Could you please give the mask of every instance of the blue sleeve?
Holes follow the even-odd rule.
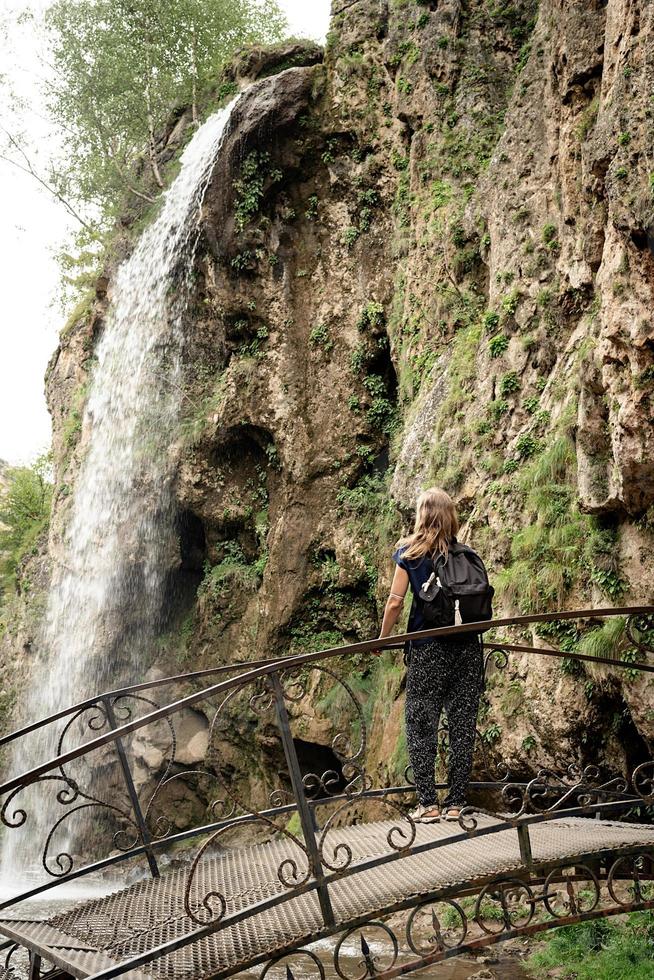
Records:
[[[398,566],[406,571],[408,570],[406,561],[403,556],[404,552],[404,548],[399,548],[393,553],[392,558]]]

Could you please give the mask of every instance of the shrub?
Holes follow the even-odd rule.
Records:
[[[353,226],[351,226],[345,230],[342,237],[342,242],[349,250],[355,244],[360,234],[359,229]]]
[[[483,317],[483,328],[489,332],[496,330],[500,322],[500,318],[499,314],[493,311],[487,311]]]
[[[544,244],[548,245],[556,239],[557,235],[557,226],[551,223],[547,223],[543,226],[542,233],[542,240]]]
[[[506,351],[509,345],[509,338],[504,334],[497,334],[492,337],[489,343],[489,349],[491,358],[498,358]]]
[[[509,412],[509,403],[503,399],[491,401],[488,407],[488,413],[491,418],[496,421],[503,415]]]
[[[514,289],[504,297],[502,301],[502,306],[504,319],[514,317],[518,307],[520,299],[520,292],[518,289]]]
[[[7,473],[7,489],[0,493],[0,593],[14,587],[18,567],[23,558],[34,548],[40,535],[48,526],[52,493],[50,478],[50,456],[43,456],[31,467],[11,468]]]
[[[520,459],[525,460],[530,458],[535,454],[539,447],[539,442],[530,434],[523,434],[518,439],[516,443],[516,452]]]
[[[319,199],[317,195],[313,195],[308,198],[307,207],[305,211],[305,216],[307,220],[314,221],[318,218],[318,211]]]
[[[503,396],[506,396],[516,392],[520,389],[520,381],[516,372],[512,371],[504,374],[500,381],[500,391]]]
[[[357,322],[357,326],[360,331],[364,331],[369,328],[382,327],[385,321],[385,317],[383,304],[376,301],[369,301],[361,312]]]
[[[366,419],[371,426],[389,434],[395,426],[396,422],[395,408],[389,399],[384,379],[378,375],[369,375],[364,381],[364,385],[372,398],[372,402],[366,413]]]
[[[266,184],[273,184],[279,182],[283,175],[279,169],[271,168],[271,158],[269,153],[255,150],[246,157],[242,165],[240,177],[234,181],[234,188],[236,193],[235,214],[235,221],[238,228],[241,232],[258,212],[265,192]]]
[[[329,328],[324,324],[319,324],[312,328],[309,337],[309,341],[311,345],[315,347],[318,346],[322,347],[325,352],[328,353],[333,349],[334,344],[330,337]]]

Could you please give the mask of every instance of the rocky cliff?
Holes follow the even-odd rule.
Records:
[[[245,53],[222,86],[257,84],[244,95],[206,197],[192,302],[186,317],[184,416],[177,445],[180,550],[170,567],[172,615],[154,671],[167,671],[330,646],[375,635],[391,574],[390,547],[406,524],[419,488],[438,483],[455,495],[464,520],[464,537],[487,557],[502,613],[654,601],[654,322],[651,314],[654,288],[654,6],[646,0],[529,1],[513,4],[490,0],[336,0],[325,54],[310,46]],[[484,742],[516,772],[601,758],[617,770],[640,761],[654,735],[654,709],[648,677],[609,675],[518,657],[491,677],[480,722]],[[59,476],[50,551],[55,554],[84,440],[81,418],[85,387],[113,273],[108,266],[91,309],[72,321],[47,376]],[[373,667],[351,664],[371,721],[372,760],[383,780],[395,778],[406,763],[401,727],[402,672],[389,657]],[[258,795],[269,778],[243,755],[237,712],[210,749]],[[326,708],[312,707],[299,736],[317,749],[324,741]],[[574,629],[558,626],[530,640],[571,649],[587,641]],[[629,640],[619,632],[593,630],[594,643],[629,657]],[[191,121],[182,113],[171,125],[163,155],[172,156]],[[30,639],[16,628],[10,657],[23,656]]]

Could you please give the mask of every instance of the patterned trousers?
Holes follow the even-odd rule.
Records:
[[[435,765],[438,747],[438,731],[443,707],[447,713],[449,734],[448,793],[443,806],[464,807],[472,766],[478,709],[482,686],[483,664],[482,650],[478,637],[474,636],[440,640],[413,647],[409,659],[407,679],[405,713],[408,750],[419,802],[426,807],[438,803],[435,781]]]

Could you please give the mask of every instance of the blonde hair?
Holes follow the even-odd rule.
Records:
[[[454,502],[447,492],[439,488],[431,488],[422,492],[417,501],[415,523],[413,533],[401,539],[398,543],[398,547],[405,547],[403,558],[413,559],[440,553],[447,556],[450,544],[458,532],[459,523]]]

